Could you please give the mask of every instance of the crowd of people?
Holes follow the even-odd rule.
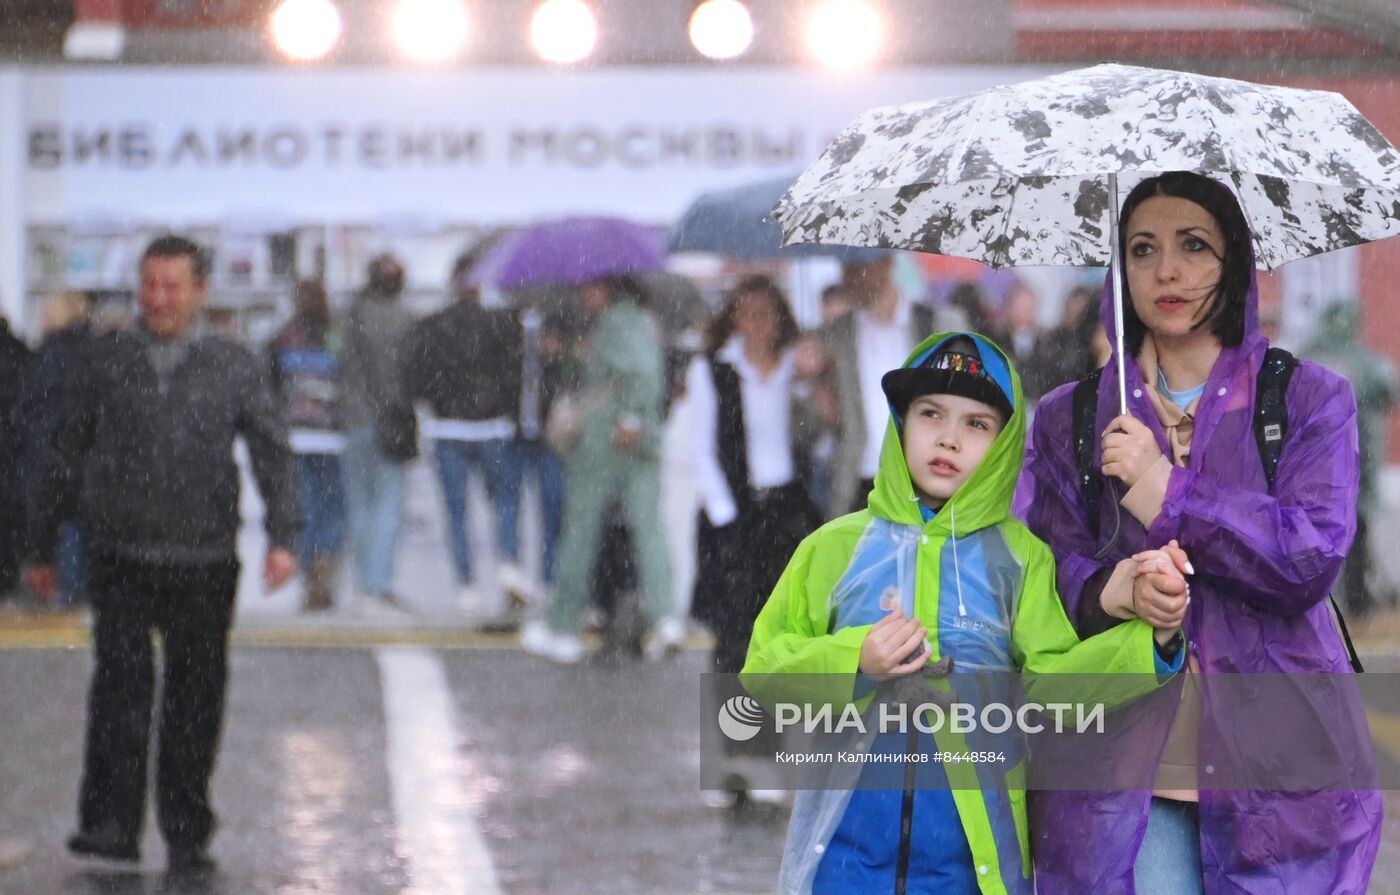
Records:
[[[540,633],[569,634],[590,603],[595,559],[634,566],[647,611],[665,622],[670,603],[657,456],[666,419],[680,401],[690,403],[699,446],[689,463],[701,498],[697,556],[711,553],[719,530],[730,535],[751,490],[784,490],[783,513],[798,508],[796,530],[861,504],[873,478],[882,434],[875,358],[899,355],[929,331],[975,321],[1031,371],[1034,396],[1094,369],[1088,297],[1078,290],[1066,304],[1066,324],[1053,332],[1034,327],[1034,293],[1017,286],[996,314],[974,284],[964,284],[942,309],[906,299],[893,287],[889,258],[846,265],[840,281],[825,290],[821,327],[800,332],[787,296],[772,276],[741,273],[700,328],[700,350],[684,350],[648,309],[648,288],[642,279],[623,275],[575,289],[571,309],[486,307],[470,275],[480,249],[462,254],[450,274],[442,309],[416,320],[404,304],[405,266],[391,254],[375,258],[348,308],[336,309],[322,283],[303,280],[293,291],[291,315],[264,348],[269,382],[282,410],[293,455],[301,522],[295,546],[307,612],[341,607],[384,618],[409,613],[412,601],[394,592],[394,563],[402,520],[406,471],[421,445],[439,480],[458,606],[471,621],[488,627],[515,618],[492,598],[503,591],[518,605],[553,605],[548,631],[527,630],[527,640],[553,653],[559,642]],[[24,514],[40,453],[63,414],[66,382],[96,336],[123,327],[93,320],[93,307],[82,293],[65,293],[46,300],[37,352],[7,329],[0,333],[0,363],[8,370],[0,499],[10,508],[0,529],[0,589],[16,592],[23,551]],[[76,514],[62,522],[55,605],[84,602],[81,528]],[[470,536],[469,477],[482,480],[494,529],[495,581],[481,581]],[[520,502],[530,480],[541,503],[543,556],[532,564],[521,559]],[[754,419],[794,418],[779,430],[755,433],[743,465],[721,456],[743,432],[743,405],[763,401]],[[567,452],[551,441],[549,429],[572,411],[590,418]],[[631,541],[620,559],[610,542],[621,524]],[[596,424],[613,413],[627,425],[609,434]],[[352,600],[338,598],[344,556]],[[671,618],[662,630],[671,639],[679,636],[681,619]],[[702,595],[715,587],[707,571],[696,585]],[[195,332],[214,332],[196,313]],[[694,603],[700,619],[709,611],[703,598]]]
[[[27,561],[29,588],[39,597],[92,603],[95,660],[75,853],[130,859],[137,855],[154,687],[151,629],[165,640],[157,801],[173,867],[202,868],[214,821],[207,794],[223,704],[228,638],[239,571],[237,438],[245,442],[265,510],[264,586],[275,589],[300,570],[308,613],[337,606],[343,556],[357,609],[385,618],[411,612],[394,578],[408,464],[427,452],[437,473],[459,606],[477,626],[519,625],[524,649],[562,664],[584,659],[589,606],[635,604],[638,652],[658,659],[680,647],[692,615],[714,632],[713,670],[726,675],[840,669],[882,680],[921,668],[934,642],[987,651],[993,664],[1092,671],[1108,655],[1162,677],[1229,666],[1278,671],[1277,658],[1231,652],[1221,640],[1238,620],[1226,595],[1186,616],[1192,563],[1262,601],[1290,590],[1298,612],[1259,636],[1321,643],[1325,621],[1313,596],[1331,585],[1349,545],[1347,466],[1312,462],[1341,456],[1349,428],[1345,380],[1313,364],[1299,365],[1286,410],[1315,449],[1285,453],[1260,497],[1257,467],[1223,458],[1254,423],[1250,404],[1213,405],[1211,399],[1248,386],[1263,348],[1246,226],[1210,182],[1163,177],[1129,196],[1124,219],[1191,218],[1209,251],[1133,234],[1126,278],[1133,299],[1158,289],[1157,255],[1212,304],[1187,328],[1161,302],[1139,301],[1125,331],[1134,414],[1116,414],[1116,377],[1091,375],[1114,360],[1098,294],[1079,288],[1066,297],[1061,324],[1043,332],[1034,291],[1017,282],[995,304],[966,282],[935,306],[901,296],[887,255],[852,261],[822,297],[823,324],[802,332],[783,289],[768,274],[739,275],[704,324],[700,350],[683,351],[652,310],[645,281],[622,271],[571,289],[565,314],[540,303],[507,308],[483,301],[470,251],[452,269],[445,306],[417,320],[404,305],[405,265],[389,253],[375,258],[348,308],[336,310],[319,282],[298,283],[292,316],[263,350],[201,329],[209,260],[198,245],[175,235],[154,240],[142,256],[137,325],[98,336],[79,296],[56,297],[45,309],[45,337],[36,355],[6,329],[0,332],[0,365],[13,385],[0,408],[10,474],[0,486],[8,524],[0,534],[0,585],[13,585]],[[1177,849],[1170,826],[1215,835],[1194,786],[1163,785],[1149,803],[1110,798],[1042,799],[1040,830],[1083,827],[1091,816],[1121,816],[1128,832],[1147,823],[1153,849]],[[662,444],[666,418],[685,402],[687,455],[697,490],[694,599],[677,600],[662,501]],[[930,626],[896,569],[951,544],[958,612],[981,622]],[[1073,843],[1050,843],[1044,873],[1074,889],[1113,877],[1202,872],[1200,851],[1154,863],[1149,853],[1088,878]],[[859,852],[865,826],[893,809],[875,796],[853,800],[840,814],[805,803],[835,825],[801,833]],[[964,877],[990,856],[1008,880],[1021,876],[1004,843],[959,840],[927,860]],[[483,581],[470,541],[469,478],[482,477],[493,523],[496,582]],[[843,891],[871,884],[870,868],[829,858],[784,869]],[[1395,400],[1394,372],[1378,362],[1350,372],[1376,420]],[[542,561],[527,563],[519,530],[523,482],[541,501]],[[764,797],[751,761],[762,741],[728,746],[734,794]],[[1082,468],[1078,394],[1091,395],[1090,444],[1102,435],[1098,486]],[[1372,830],[1344,828],[1339,874],[1361,872]],[[1354,323],[1340,311],[1316,352],[1344,360]],[[1295,508],[1288,495],[1331,475],[1333,501]],[[1009,616],[982,583],[1015,579],[1023,594]],[[1362,607],[1368,574],[1365,565],[1344,582],[1351,605]],[[1224,479],[1205,485],[1190,460],[1194,443]],[[931,796],[918,810],[946,819],[965,808]],[[1329,559],[1301,580],[1293,558],[1310,550]],[[1013,613],[1035,620],[983,643]],[[1241,515],[1204,510],[1227,492]],[[1329,645],[1316,661],[1340,668],[1347,657]],[[1254,530],[1282,513],[1283,536]],[[1201,694],[1176,723],[1195,724]],[[1007,521],[1019,477],[1018,522]],[[511,595],[508,618],[491,595]]]
[[[725,540],[752,543],[751,492],[764,494],[763,531],[789,519],[795,532],[862,506],[873,485],[883,434],[883,400],[877,383],[885,358],[902,356],[925,334],[941,330],[976,330],[1004,348],[1021,373],[1029,411],[1055,386],[1083,378],[1108,360],[1109,348],[1094,289],[1077,286],[1064,297],[1058,325],[1041,327],[1038,295],[1025,281],[1002,280],[994,297],[976,282],[958,282],[936,303],[909,301],[893,285],[888,257],[845,264],[839,281],[823,290],[820,326],[801,332],[786,294],[768,274],[735,274],[731,288],[701,326],[700,350],[683,351],[648,310],[647,288],[637,277],[616,277],[575,290],[571,309],[486,307],[470,274],[482,251],[464,252],[449,275],[444,307],[416,321],[402,302],[405,268],[392,254],[375,258],[350,307],[336,311],[322,283],[308,280],[296,285],[290,317],[266,347],[268,372],[290,434],[301,519],[296,551],[307,612],[344,607],[369,616],[405,616],[412,604],[393,590],[407,463],[417,457],[420,439],[439,481],[457,604],[472,625],[511,628],[530,607],[549,624],[526,625],[526,645],[547,655],[582,657],[578,628],[592,601],[610,605],[612,583],[636,581],[644,611],[667,644],[680,639],[685,602],[670,582],[657,460],[665,418],[680,401],[689,404],[690,469],[698,495],[694,616],[718,631],[712,595],[733,589],[713,563]],[[0,451],[0,502],[10,523],[0,526],[0,593],[18,591],[26,504],[31,500],[40,449],[51,437],[64,407],[64,384],[92,338],[119,325],[97,320],[83,293],[50,296],[42,308],[42,341],[35,352],[6,327],[0,331],[0,364],[10,385],[0,397],[5,426]],[[1338,305],[1303,353],[1346,371],[1360,393],[1364,442],[1360,544],[1338,588],[1345,606],[1361,615],[1386,602],[1370,560],[1368,518],[1376,505],[1383,422],[1396,397],[1393,368],[1357,343],[1354,309]],[[82,530],[75,515],[60,526],[55,605],[85,601]],[[495,581],[481,581],[470,536],[469,477],[482,480],[494,531]],[[540,503],[542,558],[528,563],[521,556],[521,500],[531,480]],[[549,416],[562,396],[555,422],[581,412],[593,422],[567,453],[550,441]],[[339,598],[342,555],[348,557],[352,599]],[[597,427],[610,414],[627,425],[610,434]],[[770,585],[772,573],[751,580]]]

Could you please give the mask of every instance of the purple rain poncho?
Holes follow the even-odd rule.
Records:
[[[1286,393],[1288,430],[1273,494],[1269,494],[1251,423],[1257,374],[1268,345],[1258,326],[1257,285],[1252,277],[1246,304],[1245,336],[1240,346],[1223,348],[1199,402],[1187,468],[1172,468],[1161,514],[1147,531],[1124,507],[1118,544],[1103,561],[1092,558],[1114,527],[1111,489],[1104,488],[1097,508],[1100,536],[1095,536],[1077,479],[1071,417],[1073,383],[1047,394],[1037,412],[1014,510],[1054,550],[1059,594],[1071,619],[1078,615],[1087,580],[1133,554],[1177,539],[1193,563],[1192,598],[1184,628],[1189,648],[1199,664],[1203,707],[1197,755],[1202,771],[1228,747],[1230,719],[1217,698],[1213,713],[1210,673],[1352,672],[1326,598],[1354,538],[1359,464],[1355,400],[1347,380],[1311,362],[1299,362]],[[1200,843],[1206,894],[1365,893],[1381,835],[1382,795],[1373,789],[1293,792],[1209,788],[1210,777],[1200,772]],[[1134,893],[1133,865],[1145,832],[1150,789],[1111,792],[1045,791],[1031,794],[1030,828],[1039,895]],[[1136,363],[1126,363],[1128,410],[1153,430],[1165,457],[1172,455]],[[1100,377],[1095,431],[1101,433],[1118,413],[1117,352]],[[1353,761],[1367,767],[1372,761],[1359,700],[1339,708],[1362,742]],[[1100,315],[1112,340],[1112,287],[1106,282]]]

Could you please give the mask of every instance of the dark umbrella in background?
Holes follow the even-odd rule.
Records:
[[[782,227],[770,216],[774,205],[792,185],[791,176],[755,182],[729,189],[705,193],[695,199],[671,229],[667,247],[671,253],[702,253],[720,256],[735,263],[766,268],[776,263],[793,263],[799,282],[792,300],[800,319],[806,319],[807,303],[816,301],[807,288],[808,262],[814,259],[829,259],[838,263],[866,264],[890,254],[888,250],[847,245],[813,244],[783,245]]]
[[[757,262],[822,257],[830,257],[840,262],[867,263],[888,254],[886,250],[837,245],[796,245],[784,247],[782,228],[769,215],[774,206],[792,184],[792,178],[778,178],[700,195],[686,210],[670,232],[667,248],[671,253],[700,252],[721,255],[739,262]]]

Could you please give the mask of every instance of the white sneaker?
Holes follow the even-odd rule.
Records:
[[[362,618],[377,621],[402,621],[412,617],[412,612],[404,603],[391,595],[366,595],[360,597],[355,606],[355,614]]]
[[[460,586],[456,594],[456,605],[459,611],[474,618],[484,614],[486,607],[485,595],[475,586],[467,584]]]
[[[523,627],[520,638],[521,647],[530,654],[542,657],[559,664],[575,664],[583,659],[587,651],[583,641],[577,635],[563,634],[552,631],[544,621],[535,620],[528,623]]]
[[[522,605],[527,605],[539,602],[541,598],[541,590],[537,582],[532,579],[520,565],[509,562],[503,562],[499,565],[497,576],[500,589],[511,599]]]
[[[747,793],[748,799],[755,803],[780,808],[791,808],[791,792],[786,790],[766,789],[750,789]]]
[[[548,651],[552,634],[545,622],[538,619],[526,622],[522,627],[520,634],[520,644],[522,649],[529,654],[540,656],[545,656]]]
[[[706,789],[701,791],[701,803],[708,808],[718,810],[731,810],[736,808],[742,794],[731,791]]]
[[[645,650],[645,656],[650,661],[655,661],[672,656],[679,652],[686,635],[686,626],[679,618],[667,617],[658,622],[654,628]]]
[[[588,651],[581,638],[576,635],[562,634],[554,634],[550,652],[545,657],[558,664],[570,665],[579,663],[585,656]]]

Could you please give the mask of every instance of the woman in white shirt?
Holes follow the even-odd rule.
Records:
[[[809,386],[798,377],[794,346],[800,333],[782,290],[769,277],[758,275],[745,278],[730,291],[710,330],[706,353],[695,357],[687,372],[686,389],[694,415],[696,479],[702,506],[697,538],[697,576],[692,613],[712,628],[716,638],[712,670],[724,674],[737,674],[743,665],[754,620],[799,541],[820,524],[820,516],[806,489],[807,449],[816,441],[815,425],[804,396]]]

